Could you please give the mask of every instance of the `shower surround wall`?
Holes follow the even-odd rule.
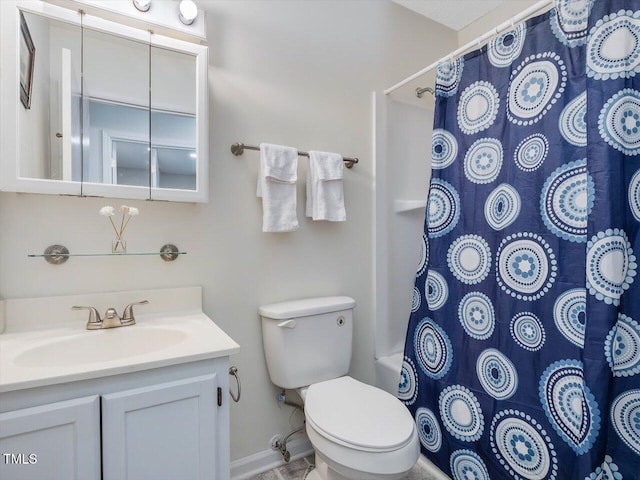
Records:
[[[128,247],[135,251],[155,250],[170,241],[189,253],[170,264],[153,257],[73,259],[58,267],[27,257],[53,243],[64,243],[72,252],[107,251],[111,248],[112,228],[97,212],[103,205],[121,205],[120,199],[76,198],[0,193],[0,298],[8,298],[203,285],[203,310],[243,348],[231,361],[238,365],[243,383],[242,402],[231,405],[232,461],[268,449],[270,436],[288,430],[289,408],[278,409],[266,369],[257,308],[262,304],[309,296],[343,294],[357,299],[352,374],[361,381],[374,382],[374,301],[372,257],[374,170],[371,147],[371,91],[378,91],[455,47],[456,33],[390,2],[350,1],[198,1],[199,6],[207,10],[210,56],[210,203],[191,205],[157,202],[125,202],[139,208],[141,213],[127,228]],[[360,156],[360,164],[344,174],[348,221],[340,225],[304,220],[304,201],[297,202],[301,230],[288,234],[261,233],[261,203],[254,197],[259,157],[252,151],[237,159],[228,150],[236,140],[248,143],[270,142]],[[306,159],[300,161],[299,178],[306,178]],[[304,199],[304,181],[298,181],[298,199]]]
[[[396,100],[376,92],[373,97],[375,115],[374,136],[376,163],[376,215],[375,236],[376,326],[375,349],[377,359],[388,357],[403,351],[408,321],[412,306],[412,293],[416,269],[419,260],[422,231],[430,175],[431,135],[433,120],[433,100],[427,95],[422,100],[411,103]],[[378,385],[396,394],[401,360],[397,365],[396,379],[389,378],[389,385],[385,384],[386,371],[377,371]]]

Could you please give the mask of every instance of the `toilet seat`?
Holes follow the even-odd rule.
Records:
[[[412,416],[404,405],[396,398],[387,392],[356,380],[348,376],[311,385],[307,392],[305,402],[305,414],[307,420],[319,434],[330,440],[348,447],[365,451],[383,452],[399,449],[409,442],[415,429]]]
[[[401,478],[415,463],[419,455],[419,439],[411,414],[399,400],[383,390],[362,383],[350,377],[346,376],[311,385],[305,393],[305,402],[306,430],[316,453],[321,455],[330,466],[348,478],[364,478],[352,472],[370,473],[370,478]]]
[[[311,420],[306,419],[307,428],[311,428],[324,439],[328,441],[344,447],[358,451],[365,452],[378,453],[393,452],[403,448],[405,446],[412,441],[412,436],[409,436],[404,443],[398,446],[389,447],[375,448],[360,445],[356,445],[340,439],[332,435],[321,428]]]

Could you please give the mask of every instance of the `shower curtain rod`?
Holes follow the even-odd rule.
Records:
[[[423,75],[436,68],[439,63],[447,60],[451,61],[474,47],[478,48],[486,41],[506,31],[514,28],[515,24],[521,22],[537,12],[555,4],[557,0],[541,0],[536,3],[515,16],[487,32],[433,63],[389,88],[384,90],[384,94],[388,95],[415,79]]]

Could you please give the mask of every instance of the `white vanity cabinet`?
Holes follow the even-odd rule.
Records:
[[[217,411],[217,380],[215,374],[104,395],[102,402],[102,440],[103,480],[186,479],[212,479],[216,478],[216,449]]]
[[[0,478],[10,480],[48,480],[52,479],[79,480],[145,480],[149,479],[212,480],[228,480],[230,468],[229,449],[229,432],[228,357],[212,359],[156,369],[0,394],[0,453],[14,454],[14,465],[0,457]],[[5,409],[26,404],[30,406],[10,411]],[[30,454],[35,454],[37,462],[29,464]],[[83,396],[91,391],[95,395]]]
[[[47,404],[0,414],[0,478],[10,480],[55,479],[82,480],[100,480],[100,401],[98,396],[93,396]]]
[[[228,480],[230,476],[230,356],[239,352],[240,346],[202,311],[202,291],[199,286],[168,289],[129,291],[41,298],[4,300],[5,330],[0,336],[0,480]],[[94,305],[102,312],[110,306],[126,305],[143,299],[149,301],[137,312],[136,325],[88,331],[86,313],[70,310],[71,305]],[[31,464],[29,454],[34,454],[38,461]]]

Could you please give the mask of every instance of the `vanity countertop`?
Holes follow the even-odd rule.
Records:
[[[240,346],[199,309],[191,309],[166,313],[136,313],[136,325],[109,329],[86,330],[83,320],[48,325],[51,328],[31,328],[7,329],[0,337],[0,392],[5,392],[127,373],[232,355],[239,352]],[[197,298],[200,290],[189,289],[190,296]]]
[[[0,392],[36,387],[132,372],[230,355],[239,352],[239,346],[203,313],[164,316],[139,316],[135,326],[90,331],[81,326],[24,332],[0,334]]]

